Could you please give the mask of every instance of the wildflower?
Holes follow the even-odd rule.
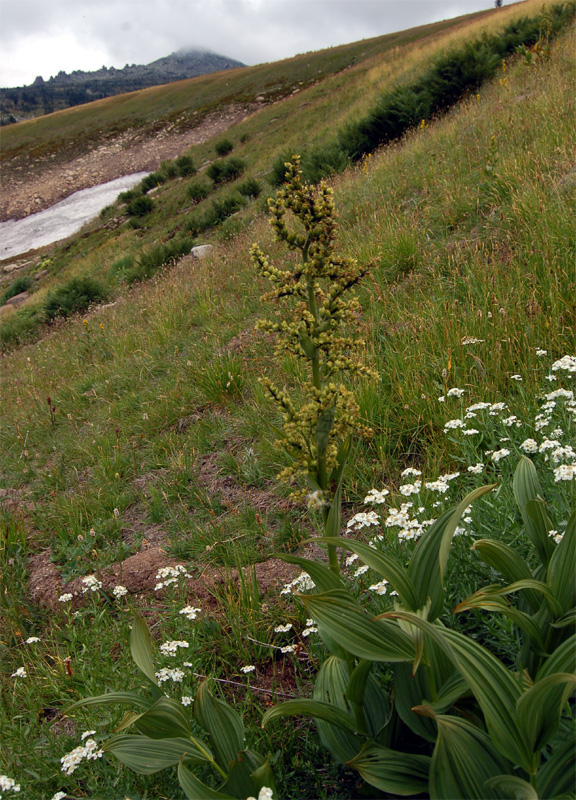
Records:
[[[538,445],[536,441],[531,438],[526,439],[522,444],[521,442],[520,449],[527,453],[538,453]]]
[[[449,488],[449,484],[445,481],[439,479],[435,481],[425,483],[425,488],[431,491],[442,493],[446,493]]]
[[[27,644],[31,644],[36,643],[41,641],[42,640],[38,637],[32,636],[33,637],[29,637],[25,642]]]
[[[370,512],[359,512],[350,519],[347,524],[347,528],[352,528],[357,530],[374,525],[379,525],[379,520],[378,515],[372,511]]]
[[[114,508],[113,511],[113,515],[115,519],[119,519],[120,517],[120,512],[118,508]]]
[[[506,403],[502,402],[498,402],[490,405],[490,409],[489,413],[491,416],[495,416],[500,411],[506,410],[508,408],[507,407]]]
[[[552,460],[556,465],[562,461],[571,459],[576,458],[576,453],[571,445],[567,445],[567,446],[555,448],[551,453]]]
[[[184,672],[181,670],[176,668],[176,669],[163,668],[156,672],[155,675],[159,683],[161,683],[170,680],[177,683],[181,682],[184,677]]]
[[[574,400],[574,394],[573,390],[568,390],[560,388],[550,393],[546,394],[545,397],[547,401],[553,401],[559,398],[563,398],[567,400]]]
[[[469,436],[478,434],[481,432],[477,429],[473,428],[467,428],[469,429],[464,429],[462,432],[463,435]]]
[[[402,473],[401,472],[401,477],[405,477],[412,476],[418,477],[422,474],[420,470],[415,469],[411,467],[407,467],[409,468],[404,469]]]
[[[377,583],[370,586],[369,590],[374,592],[381,596],[385,595],[387,591],[389,585],[387,580],[383,579]]]
[[[410,496],[411,494],[415,494],[419,492],[421,487],[421,481],[416,480],[414,484],[405,484],[399,487],[400,493],[405,496]]]
[[[273,800],[273,790],[265,786],[260,789],[259,794],[257,799],[253,797],[246,798],[248,800]]]
[[[85,740],[85,744],[77,747],[69,753],[64,756],[60,759],[62,765],[61,770],[68,776],[74,772],[83,759],[94,760],[103,756],[103,751],[99,749],[95,740],[89,738]]]
[[[160,650],[164,655],[168,656],[172,656],[176,655],[178,648],[189,648],[189,642],[181,640],[174,640],[172,641],[168,641],[164,643],[160,646]]]
[[[97,592],[102,586],[102,582],[93,575],[89,575],[82,578],[82,583],[85,585],[82,589],[82,593],[85,593],[89,591],[93,592]]]
[[[65,800],[67,793],[62,791],[58,791],[51,799],[52,800]]]
[[[379,490],[371,489],[364,499],[364,504],[381,504],[385,502],[385,498],[389,495],[389,491],[386,489]]]
[[[461,341],[461,345],[470,345],[480,343],[482,343],[486,340],[482,339],[479,339],[475,337],[464,337]]]
[[[555,381],[557,380],[557,376],[550,374],[546,376],[546,380],[551,381]]]
[[[515,374],[510,376],[510,379],[513,380],[520,382],[522,381],[522,376],[518,374]]]
[[[83,732],[81,736],[81,741],[83,741],[88,738],[94,735],[97,732],[94,730],[89,730],[84,732]]]
[[[320,490],[317,490],[307,495],[306,494],[306,499],[308,507],[313,510],[321,510],[326,504],[324,497],[324,492]]]
[[[559,447],[561,447],[561,443],[557,440],[553,439],[545,439],[539,447],[539,452],[544,453],[549,450],[553,450]]]
[[[245,673],[246,674],[253,672],[257,668],[253,665],[246,665],[241,668],[241,672]]]
[[[461,428],[465,426],[464,422],[459,419],[453,419],[446,422],[444,426],[445,431],[452,429]]]
[[[569,465],[565,464],[561,465],[554,470],[554,478],[555,482],[564,481],[572,481],[576,476],[576,463]]]
[[[560,359],[556,361],[552,364],[551,371],[554,372],[560,370],[565,370],[571,373],[576,373],[576,356],[566,355]]]
[[[475,465],[472,465],[467,467],[467,471],[473,474],[482,474],[485,465],[481,462],[479,462]]]
[[[197,618],[197,614],[201,612],[201,608],[192,607],[188,605],[182,608],[178,613],[185,616],[188,620],[192,621]]]
[[[193,698],[190,696],[182,696],[181,701],[182,705],[187,706],[191,704],[193,702]]]
[[[547,350],[541,349],[536,349],[536,354],[538,357],[542,357],[547,355]]]
[[[492,453],[492,459],[494,462],[498,462],[509,455],[511,451],[505,448],[503,448],[499,450]]]
[[[292,653],[295,651],[296,647],[295,645],[287,645],[285,646],[280,648],[280,652],[284,654]]]
[[[20,678],[25,678],[27,677],[27,673],[25,668],[23,667],[19,667],[11,676],[11,677]]]
[[[65,593],[60,596],[59,595],[58,601],[61,602],[67,602],[73,599],[73,595],[70,593]]]
[[[535,419],[535,427],[536,431],[539,431],[546,427],[550,424],[551,420],[543,414],[539,414]]]
[[[520,425],[520,421],[519,423],[517,416],[513,415],[502,420],[502,424],[507,427],[511,427],[514,425],[517,427],[521,426]]]
[[[293,590],[300,591],[308,591],[315,588],[315,582],[303,571],[298,577],[291,582],[285,585],[279,594],[292,594]]]
[[[438,402],[444,403],[445,401],[445,396],[443,395],[438,398]]]
[[[287,632],[291,630],[293,626],[289,623],[286,624],[277,626],[274,630],[275,633],[282,633]]]
[[[460,476],[460,472],[456,472],[454,473],[445,474],[440,476],[439,476],[438,480],[446,482],[447,481],[451,481],[459,477]]]
[[[370,567],[366,565],[362,565],[362,566],[356,569],[354,575],[355,577],[359,577],[367,572],[369,568]]]
[[[454,397],[459,398],[465,393],[464,389],[457,388],[455,387],[448,390],[447,395],[449,397]]]
[[[156,580],[159,581],[154,588],[155,591],[158,591],[165,587],[176,583],[180,577],[190,578],[191,577],[183,565],[177,565],[173,567],[170,566],[159,569],[156,575]]]
[[[0,789],[4,791],[12,791],[16,793],[20,792],[20,785],[15,783],[14,779],[8,777],[4,775],[0,775]]]
[[[122,585],[116,585],[113,590],[113,594],[116,598],[120,598],[126,595],[128,592],[127,588]]]
[[[468,412],[472,412],[484,410],[488,408],[491,408],[491,404],[486,402],[479,402],[470,406],[465,410]]]
[[[308,623],[307,622],[307,626],[302,632],[302,636],[307,638],[310,634],[318,632],[318,628],[316,626],[312,625],[308,625]]]
[[[353,554],[345,558],[345,563],[348,567],[352,565],[352,563],[358,559],[358,555],[357,554]]]

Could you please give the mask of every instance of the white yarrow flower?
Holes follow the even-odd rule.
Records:
[[[12,673],[11,677],[18,678],[25,678],[27,677],[27,673],[25,668],[24,667],[20,667],[13,673]]]
[[[498,462],[509,455],[511,451],[506,448],[503,448],[499,450],[494,452],[493,452],[491,457],[494,462]]]
[[[246,674],[250,673],[256,670],[256,667],[253,665],[246,665],[241,668],[241,672],[245,673]]]

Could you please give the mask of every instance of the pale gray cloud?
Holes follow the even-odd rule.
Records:
[[[183,47],[205,48],[249,64],[274,61],[300,53],[360,40],[479,10],[493,7],[493,0],[0,0],[0,86],[29,85],[38,74],[47,79],[61,70],[96,69],[103,65],[121,67],[128,63],[148,63]]]

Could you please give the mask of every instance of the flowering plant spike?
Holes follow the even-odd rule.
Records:
[[[311,506],[322,510],[326,535],[337,535],[340,524],[340,494],[344,469],[353,434],[367,435],[371,432],[360,423],[358,404],[353,394],[342,382],[346,375],[376,376],[362,360],[363,341],[359,334],[360,307],[356,298],[346,297],[368,272],[368,267],[335,254],[337,226],[332,191],[324,182],[315,187],[302,182],[299,157],[295,156],[286,165],[286,184],[269,203],[271,224],[278,240],[301,256],[291,268],[281,269],[271,264],[257,244],[252,247],[251,254],[258,272],[272,283],[273,289],[265,299],[284,298],[290,302],[291,310],[280,322],[263,320],[258,323],[259,328],[276,336],[276,355],[289,354],[306,362],[310,369],[310,376],[304,387],[304,399],[299,406],[267,377],[262,383],[284,417],[280,443],[294,461],[278,477],[291,480],[304,476],[310,488],[307,498]],[[328,552],[332,569],[338,570],[335,552]]]

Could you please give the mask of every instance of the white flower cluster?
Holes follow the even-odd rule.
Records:
[[[180,669],[161,668],[155,675],[159,683],[162,683],[171,680],[176,683],[181,683],[184,677],[184,672]]]
[[[183,565],[177,565],[174,567],[169,566],[159,569],[156,575],[156,580],[159,581],[154,588],[155,591],[159,591],[168,586],[177,583],[181,577],[187,578],[187,579],[191,577]]]
[[[82,592],[83,594],[89,592],[96,592],[100,590],[102,586],[102,582],[93,574],[82,577],[82,581],[83,585]]]
[[[379,525],[379,518],[376,512],[370,511],[372,512],[359,512],[350,519],[347,524],[347,528],[355,530],[360,530],[365,527]]]
[[[241,668],[241,672],[245,673],[246,674],[250,673],[256,670],[256,667],[253,665],[246,665]]]
[[[38,637],[33,636],[31,637],[30,637],[26,640],[25,641],[26,644],[31,644],[36,643],[41,641],[42,640]]]
[[[273,800],[273,789],[266,787],[262,787],[259,792],[258,798],[250,797],[246,800]]]
[[[287,594],[291,594],[295,591],[309,591],[315,588],[315,584],[308,574],[303,572],[290,583],[284,585],[284,587],[280,593],[282,595]]]
[[[4,775],[0,775],[0,789],[3,791],[12,791],[16,793],[20,792],[20,785],[15,783],[14,779],[8,777]]]
[[[479,339],[475,337],[470,337],[468,336],[461,339],[461,345],[470,345],[480,343],[482,343],[486,340],[482,339]]]
[[[318,629],[315,625],[315,621],[310,618],[306,620],[306,628],[302,632],[302,637],[307,637],[313,633],[318,632]]]
[[[196,619],[198,614],[201,612],[201,608],[193,607],[188,605],[182,608],[178,613],[185,616],[190,622]]]
[[[551,368],[551,372],[555,372],[559,370],[564,370],[570,373],[576,373],[576,356],[570,355],[566,355],[558,360],[554,362]]]
[[[372,504],[376,505],[381,504],[386,502],[386,498],[389,494],[389,490],[385,489],[379,490],[371,489],[364,499],[364,504]]]
[[[95,760],[103,756],[103,751],[98,748],[97,742],[88,736],[94,735],[95,731],[87,731],[82,736],[84,744],[79,746],[61,758],[61,770],[68,776],[74,772],[82,760]]]
[[[58,601],[63,603],[71,601],[73,598],[73,594],[71,593],[63,593],[63,594],[59,596]]]
[[[554,470],[554,478],[555,482],[564,481],[573,481],[576,477],[576,463],[570,465],[566,464],[561,465]]]
[[[13,673],[12,673],[11,677],[20,678],[26,678],[27,676],[27,672],[25,668],[24,667],[20,667]]]
[[[399,487],[399,492],[404,496],[408,496],[419,493],[422,484],[420,480],[416,480],[413,484],[404,484]]]
[[[293,626],[289,623],[288,623],[284,625],[280,625],[274,628],[274,632],[277,633],[282,633],[287,632],[291,630]]]
[[[160,650],[162,654],[171,657],[176,655],[178,648],[189,648],[189,642],[181,640],[174,640],[172,641],[168,641],[164,643],[160,646]]]
[[[127,588],[122,585],[116,585],[113,590],[113,595],[118,599],[128,594],[128,592]]]
[[[498,462],[509,455],[510,455],[510,450],[506,448],[501,449],[493,452],[491,456],[492,460],[497,463]]]

